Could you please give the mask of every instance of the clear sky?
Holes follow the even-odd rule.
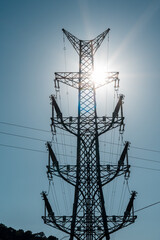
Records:
[[[61,29],[64,28],[81,39],[91,39],[95,37],[106,29],[111,28],[108,45],[107,37],[101,48],[98,61],[106,60],[108,71],[120,71],[120,92],[125,95],[124,103],[125,127],[124,139],[131,142],[130,152],[131,176],[129,180],[130,189],[139,192],[135,201],[135,211],[160,200],[159,184],[160,180],[160,130],[159,126],[160,112],[159,106],[160,98],[159,92],[160,88],[160,1],[148,0],[136,1],[116,0],[111,1],[103,0],[13,0],[0,0],[0,50],[1,54],[0,65],[0,160],[1,164],[0,173],[0,222],[10,227],[38,232],[43,231],[47,236],[53,234],[62,239],[65,234],[58,232],[44,224],[41,218],[43,214],[43,204],[40,194],[42,190],[48,190],[48,182],[46,174],[47,154],[45,146],[45,141],[51,140],[50,125],[51,110],[49,96],[54,92],[53,87],[54,72],[63,71],[78,71],[78,57],[66,39],[66,50],[64,54],[63,35]],[[111,236],[111,240],[122,239],[134,239],[157,240],[160,236],[159,217],[160,205],[156,205],[143,211],[137,212],[138,218],[134,224],[125,229],[119,231]],[[53,208],[57,214],[72,214],[73,194],[73,189],[55,178],[51,200]],[[63,86],[59,97],[61,108],[67,114],[76,113],[76,93],[72,90]],[[121,185],[112,185],[105,190],[106,207],[109,214],[117,214],[114,210],[116,206],[109,206],[112,197],[122,201],[123,195],[119,189],[123,189],[123,179]],[[56,151],[60,153],[59,158],[61,162],[74,162],[74,156],[72,160],[67,155],[75,154],[75,147],[57,147]],[[119,140],[110,135],[108,140],[116,144]],[[99,99],[103,104],[106,98],[104,92]],[[65,137],[58,137],[59,143],[64,141]],[[107,159],[108,155],[102,154],[101,160]],[[70,137],[70,145],[74,145],[75,141]],[[66,103],[62,102],[64,95],[68,99]],[[126,203],[130,196],[126,194],[125,198]],[[17,125],[26,126],[31,128],[18,127]],[[120,194],[115,196],[114,189]],[[105,150],[105,144],[100,149]],[[112,151],[116,153],[113,147]],[[65,159],[62,155],[66,155]]]

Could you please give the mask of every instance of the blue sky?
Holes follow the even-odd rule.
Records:
[[[60,238],[65,235],[43,224],[41,217],[43,213],[43,203],[40,196],[40,191],[48,189],[48,182],[46,174],[47,154],[44,142],[52,139],[51,133],[42,131],[40,129],[50,130],[50,124],[51,110],[49,96],[54,92],[53,85],[54,72],[63,71],[78,71],[78,58],[74,50],[66,40],[66,65],[65,63],[63,35],[61,29],[64,28],[80,39],[91,39],[110,27],[109,48],[107,38],[97,53],[100,62],[108,58],[108,71],[120,71],[120,92],[125,95],[124,103],[125,127],[124,139],[132,142],[129,155],[136,158],[130,158],[130,164],[141,168],[132,167],[131,176],[129,180],[130,188],[138,192],[135,204],[135,210],[160,200],[159,184],[160,176],[160,164],[160,153],[155,151],[145,151],[144,148],[160,151],[159,137],[160,133],[159,123],[160,115],[159,104],[160,98],[159,94],[160,84],[159,70],[160,66],[160,32],[159,28],[160,18],[160,1],[153,1],[147,0],[143,1],[72,0],[49,0],[45,1],[39,0],[15,1],[0,0],[0,30],[1,34],[0,45],[1,58],[0,63],[0,107],[1,111],[0,122],[0,152],[1,164],[0,173],[1,191],[0,222],[10,227],[38,232],[43,231],[47,236],[53,234]],[[112,235],[110,239],[134,239],[138,237],[145,240],[156,239],[160,236],[159,220],[160,204],[137,213],[138,218],[135,224]],[[73,189],[55,178],[53,190],[60,189],[53,199],[59,198],[59,206],[55,206],[55,212],[72,212]],[[76,114],[76,93],[71,89],[62,87],[59,102],[63,112]],[[75,148],[64,148],[56,146],[55,152],[75,154]],[[112,187],[105,190],[106,204],[108,200],[106,195],[113,195]],[[61,162],[70,162],[69,157],[59,156]],[[59,142],[64,142],[65,137],[57,137]],[[106,110],[97,104],[101,113]],[[14,125],[28,126],[34,129],[19,127]],[[113,136],[109,133],[108,141],[113,140]],[[103,103],[103,98],[99,97],[97,92],[97,99]],[[39,151],[24,150],[20,148],[27,148]],[[32,138],[17,137],[12,135],[19,135]],[[70,144],[74,144],[74,139],[70,138]],[[148,159],[153,161],[146,161],[139,158]],[[141,147],[141,151],[133,147]],[[102,159],[108,158],[102,154]],[[104,99],[106,99],[105,92],[103,92]],[[127,202],[130,195],[126,195]],[[114,143],[118,141],[115,136]],[[12,148],[8,146],[14,146],[19,148]],[[65,96],[67,100],[64,105]],[[101,146],[103,151],[105,146]],[[149,170],[143,168],[151,168]],[[11,125],[6,123],[16,124]]]

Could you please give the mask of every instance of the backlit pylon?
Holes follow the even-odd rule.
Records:
[[[100,46],[110,29],[108,29],[92,40],[80,40],[67,31],[63,29],[62,30],[78,54],[79,56],[79,72],[63,72],[55,73],[55,88],[59,88],[61,82],[77,89],[78,89],[78,117],[63,117],[62,113],[58,105],[54,96],[51,96],[52,111],[51,126],[53,131],[56,126],[73,134],[77,137],[77,160],[75,165],[59,165],[58,161],[49,142],[47,144],[49,155],[48,171],[47,173],[50,179],[54,175],[58,175],[75,187],[74,202],[71,216],[55,216],[45,192],[42,193],[46,208],[45,215],[43,218],[44,222],[69,234],[71,240],[75,237],[80,240],[99,240],[103,238],[110,240],[110,234],[120,229],[127,226],[135,221],[136,216],[134,216],[133,201],[137,192],[133,192],[125,212],[123,216],[108,216],[106,212],[102,187],[114,179],[114,178],[123,174],[129,176],[128,152],[129,142],[126,142],[123,150],[117,165],[100,165],[99,140],[99,136],[114,128],[119,127],[122,131],[124,126],[123,107],[123,95],[121,95],[111,117],[98,117],[96,106],[96,89],[103,85],[114,81],[117,88],[119,84],[118,72],[107,73],[106,79],[105,83],[95,83],[93,79],[94,61],[94,55]]]

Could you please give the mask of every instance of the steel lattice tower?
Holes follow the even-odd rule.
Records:
[[[59,83],[63,83],[78,89],[78,117],[63,117],[54,96],[51,96],[52,110],[52,130],[56,127],[66,130],[73,134],[77,137],[77,164],[71,166],[59,165],[59,164],[49,142],[47,144],[49,155],[49,162],[47,167],[48,171],[47,173],[49,178],[57,174],[75,187],[75,192],[72,216],[55,216],[52,209],[45,192],[42,193],[45,204],[45,216],[43,218],[44,222],[65,232],[70,234],[70,240],[73,240],[74,237],[81,240],[98,240],[103,238],[110,239],[110,234],[134,222],[136,217],[134,215],[133,202],[136,194],[135,190],[132,194],[123,216],[107,216],[104,203],[104,199],[102,187],[111,181],[116,177],[123,174],[129,176],[128,152],[129,142],[126,143],[117,165],[100,165],[99,142],[99,136],[104,133],[117,127],[123,130],[124,121],[122,105],[123,103],[123,95],[119,95],[119,100],[111,117],[98,117],[96,106],[96,89],[103,85],[114,81],[117,88],[119,84],[118,72],[107,73],[106,79],[105,83],[95,84],[92,78],[92,74],[94,69],[94,55],[108,33],[110,29],[108,29],[92,40],[80,40],[67,31],[62,29],[64,33],[78,54],[79,56],[79,72],[63,72],[55,73],[55,87],[59,89]]]

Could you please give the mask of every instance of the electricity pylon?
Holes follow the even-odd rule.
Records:
[[[99,136],[117,127],[122,131],[124,126],[123,107],[123,95],[121,95],[111,117],[98,117],[96,106],[96,89],[111,82],[115,82],[116,89],[119,84],[118,72],[113,72],[107,73],[105,83],[96,83],[93,81],[94,59],[94,55],[100,46],[110,29],[108,29],[92,40],[80,40],[66,30],[61,29],[79,55],[79,72],[61,72],[55,73],[55,88],[59,89],[61,82],[78,90],[78,117],[63,117],[62,113],[53,94],[51,98],[52,109],[51,126],[53,130],[57,127],[66,130],[77,137],[77,160],[76,165],[60,165],[49,142],[47,144],[49,155],[48,169],[47,173],[49,178],[57,174],[66,181],[75,187],[74,202],[71,216],[55,216],[47,197],[47,193],[41,192],[45,203],[45,213],[43,217],[44,222],[70,235],[70,240],[74,238],[81,240],[99,240],[103,238],[110,239],[110,234],[120,229],[129,225],[135,221],[136,217],[134,214],[133,202],[136,195],[135,191],[132,192],[130,199],[123,216],[108,216],[106,212],[102,187],[110,182],[115,178],[123,174],[127,177],[129,176],[128,152],[129,142],[126,142],[117,165],[100,165],[99,140]]]

